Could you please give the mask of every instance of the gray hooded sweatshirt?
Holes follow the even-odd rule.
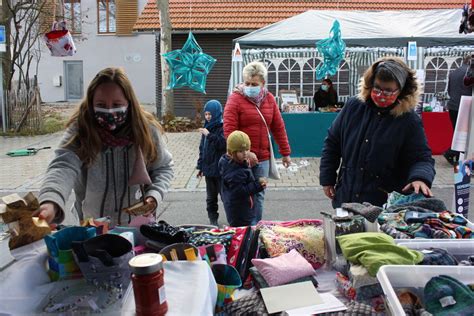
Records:
[[[131,176],[136,156],[136,146],[131,145],[116,147],[104,147],[95,160],[89,167],[85,166],[75,152],[70,148],[62,147],[77,133],[77,127],[71,126],[66,131],[60,143],[59,147],[55,152],[55,157],[48,166],[38,197],[40,203],[48,201],[56,203],[60,209],[56,216],[55,221],[61,223],[64,219],[64,212],[66,203],[73,188],[75,195],[75,201],[72,211],[77,213],[80,219],[92,217],[97,218],[105,216],[110,216],[113,225],[122,224],[129,222],[129,214],[123,214],[122,209],[141,201],[141,191],[139,185],[128,186],[128,181]],[[159,204],[162,200],[164,195],[168,190],[174,173],[172,168],[173,164],[172,155],[167,149],[160,132],[156,127],[150,126],[157,149],[158,158],[146,167],[151,179],[152,185],[145,185],[145,197],[154,197]]]

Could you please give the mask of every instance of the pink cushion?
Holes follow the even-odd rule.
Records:
[[[309,262],[296,250],[292,249],[289,253],[284,254],[274,258],[262,259],[252,259],[252,263],[260,273],[268,284],[270,286],[275,286],[282,285],[303,277],[314,275],[315,271]]]

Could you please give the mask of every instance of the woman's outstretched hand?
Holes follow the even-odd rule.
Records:
[[[429,187],[422,181],[413,181],[405,186],[403,189],[404,193],[405,192],[412,190],[416,193],[416,194],[421,193],[428,197],[432,197],[433,195]]]
[[[44,220],[50,225],[53,221],[56,215],[58,207],[55,203],[51,202],[46,202],[42,204],[41,204],[39,208],[32,214],[33,217],[37,217]]]

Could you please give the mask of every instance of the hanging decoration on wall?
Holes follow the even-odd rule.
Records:
[[[213,57],[204,53],[191,32],[190,32],[187,40],[182,49],[174,50],[163,55],[170,68],[170,82],[167,89],[173,89],[187,86],[197,91],[206,94],[205,89],[207,77],[214,65],[216,61]]]
[[[76,53],[76,47],[72,36],[70,32],[66,26],[66,21],[61,21],[59,22],[54,22],[52,26],[52,30],[44,35],[44,39],[48,48],[51,52],[51,56],[59,57],[72,56]]]
[[[343,60],[345,51],[346,45],[342,39],[342,36],[338,20],[335,20],[331,29],[330,32],[329,38],[324,39],[317,42],[316,46],[319,52],[323,57],[323,63],[318,65],[316,69],[316,78],[319,80],[329,75],[335,75],[339,67],[341,60]]]

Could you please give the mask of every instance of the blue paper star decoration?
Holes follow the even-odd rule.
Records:
[[[331,29],[329,38],[324,39],[317,42],[316,46],[319,52],[323,57],[323,63],[319,65],[316,69],[316,78],[319,80],[323,78],[327,75],[335,75],[339,67],[340,62],[344,57],[345,50],[346,46],[342,38],[339,21],[335,20]]]
[[[174,50],[163,55],[170,68],[171,79],[167,89],[173,89],[187,86],[197,91],[205,94],[206,79],[216,61],[213,57],[204,53],[191,32],[190,32],[187,40],[182,49]]]

